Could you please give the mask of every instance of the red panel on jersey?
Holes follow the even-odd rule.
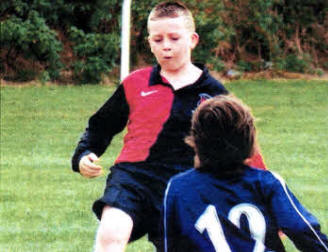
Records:
[[[262,157],[260,153],[258,152],[254,154],[251,158],[247,160],[247,165],[251,166],[252,167],[258,168],[263,170],[267,170],[266,166]]]
[[[169,117],[174,97],[172,89],[168,86],[162,85],[148,85],[150,75],[152,68],[148,68],[137,71],[130,75],[123,83],[126,97],[130,110],[129,119],[127,127],[127,133],[124,138],[124,146],[116,162],[133,162],[144,161],[148,157],[151,146],[156,142],[157,138],[163,127],[163,125]]]

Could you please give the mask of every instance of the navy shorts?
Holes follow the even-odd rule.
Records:
[[[138,239],[147,234],[149,240],[153,242],[158,249],[161,247],[162,239],[160,224],[160,220],[163,200],[168,181],[173,175],[191,168],[192,166],[170,165],[159,163],[137,162],[139,163],[119,163],[111,167],[111,172],[107,178],[106,187],[103,196],[93,204],[93,210],[99,220],[101,219],[102,210],[105,205],[118,208],[129,214],[133,221],[133,230],[130,238],[130,242]]]

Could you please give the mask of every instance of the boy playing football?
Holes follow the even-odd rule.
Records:
[[[227,252],[270,251],[281,252],[285,251],[277,231],[282,230],[294,243],[299,250],[311,252],[328,251],[328,244],[327,237],[320,232],[320,225],[313,215],[306,210],[289,190],[284,181],[280,176],[271,172],[250,167],[244,163],[253,153],[256,148],[256,134],[253,117],[249,109],[235,97],[224,95],[220,95],[204,102],[197,108],[193,116],[190,136],[186,138],[186,142],[195,149],[195,168],[175,176],[170,180],[165,194],[163,220],[164,218],[165,251],[195,251],[200,252],[223,251]]]
[[[94,162],[104,153],[112,138],[127,125],[127,133],[124,138],[124,145],[108,177],[104,195],[94,203],[93,210],[100,221],[95,247],[96,251],[123,251],[127,243],[148,234],[149,240],[153,242],[158,250],[162,250],[162,237],[159,232],[160,226],[160,214],[165,190],[168,181],[173,175],[191,168],[193,164],[194,150],[185,144],[184,139],[189,132],[192,113],[201,101],[210,97],[228,92],[223,85],[211,76],[205,66],[192,64],[191,53],[196,46],[199,38],[196,32],[193,18],[190,12],[181,2],[164,2],[154,7],[148,18],[148,39],[151,50],[157,60],[158,65],[138,70],[132,73],[125,79],[112,96],[89,120],[89,124],[76,149],[72,159],[73,170],[86,177],[95,177],[101,174],[102,168]],[[259,153],[254,160],[261,160]],[[263,162],[259,165],[264,167]]]

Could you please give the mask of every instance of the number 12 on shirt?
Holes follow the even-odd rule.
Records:
[[[266,224],[263,215],[259,209],[255,206],[251,204],[247,203],[243,203],[237,205],[230,210],[228,215],[228,219],[235,225],[240,229],[240,219],[242,215],[245,215],[248,221],[249,225],[249,229],[252,237],[256,242],[253,251],[256,252],[263,252],[265,249],[264,243],[266,228]],[[195,223],[195,227],[201,234],[206,230],[211,241],[216,251],[225,252],[232,252],[224,234],[222,226],[215,207],[214,205],[209,205]]]

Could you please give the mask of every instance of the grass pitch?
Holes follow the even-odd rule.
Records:
[[[81,251],[92,251],[95,233],[98,223],[91,211],[91,203],[102,194],[106,177],[86,179],[71,171],[70,158],[78,140],[86,125],[89,116],[101,106],[113,91],[115,87],[86,85],[87,86],[33,86],[19,87],[5,86],[1,87],[1,128],[0,139],[1,143],[0,180],[0,251]],[[328,234],[328,82],[324,81],[236,81],[225,84],[227,88],[247,103],[252,108],[257,121],[259,140],[266,163],[270,170],[276,171],[282,175],[291,189],[304,205],[319,219],[324,233]],[[101,164],[108,169],[121,149],[122,134],[116,137],[101,159]],[[144,238],[129,245],[127,252],[144,252],[153,251],[152,246]],[[297,251],[286,238],[285,243],[287,251]]]

